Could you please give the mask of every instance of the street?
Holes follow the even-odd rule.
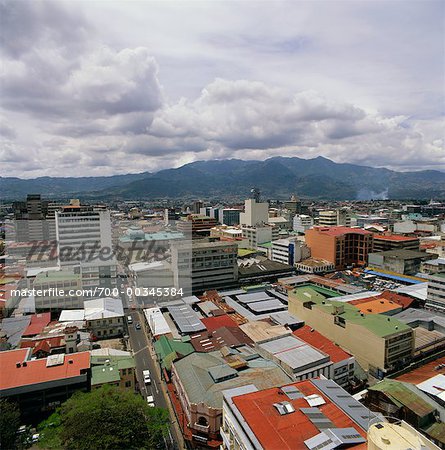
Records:
[[[163,387],[163,383],[159,375],[159,369],[156,365],[155,355],[150,355],[151,347],[149,344],[149,338],[146,336],[143,323],[145,319],[142,312],[138,310],[127,310],[126,316],[131,315],[133,323],[128,325],[129,337],[132,350],[135,358],[137,378],[142,395],[146,398],[149,395],[153,395],[155,406],[166,409],[170,412],[167,396]],[[166,441],[166,448],[171,449],[176,449],[181,448],[182,436],[178,436],[178,431],[174,424],[176,418],[171,416],[172,426],[171,424],[169,435]],[[142,372],[147,369],[151,372],[151,385],[145,385]],[[141,325],[141,329],[137,330],[134,325],[139,322]]]

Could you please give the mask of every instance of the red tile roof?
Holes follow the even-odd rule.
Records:
[[[42,332],[45,327],[51,322],[51,313],[49,312],[39,314],[35,314],[31,316],[31,320],[29,325],[22,336],[33,336],[38,334]]]
[[[304,441],[311,438],[320,432],[305,414],[301,412],[299,408],[309,408],[307,401],[303,398],[292,400],[282,394],[280,388],[269,389],[233,397],[232,400],[264,449],[272,450],[293,450],[306,448]],[[348,416],[326,397],[309,381],[303,381],[292,384],[305,395],[317,394],[324,398],[327,403],[318,407],[329,420],[338,428],[353,427],[362,437],[367,438],[366,432],[356,425]],[[281,416],[272,404],[287,401],[293,405],[295,412]],[[349,448],[365,450],[367,448],[367,444],[363,443]]]
[[[415,301],[415,300],[409,297],[389,291],[386,291],[382,292],[381,297],[399,304],[400,305],[405,309],[411,306]]]
[[[217,329],[223,327],[236,327],[238,326],[236,322],[230,318],[230,316],[226,314],[215,317],[210,317],[201,319],[201,321],[209,332],[215,331]]]
[[[0,390],[12,389],[22,386],[30,385],[75,377],[80,375],[83,370],[90,368],[90,352],[84,352],[65,355],[64,362],[65,363],[46,368],[47,358],[33,360],[29,360],[30,349],[20,349],[0,352],[0,365],[2,372],[0,379]],[[20,367],[15,367],[18,362],[22,363]],[[26,361],[26,366],[23,366],[23,361]],[[72,363],[68,363],[71,359]]]
[[[61,347],[65,345],[63,336],[56,336],[52,337],[39,339],[25,340],[21,340],[20,347],[23,348],[31,348],[33,349],[32,353],[35,354],[40,350],[48,352],[53,348]]]
[[[342,349],[333,342],[315,330],[310,327],[306,325],[294,331],[293,334],[297,337],[306,342],[310,345],[320,350],[329,355],[332,362],[335,363],[348,359],[352,356]]]
[[[429,379],[430,378],[440,374],[445,375],[445,367],[436,370],[437,367],[443,364],[445,365],[445,357],[440,357],[442,358],[437,359],[397,377],[396,380],[413,384],[418,384]]]

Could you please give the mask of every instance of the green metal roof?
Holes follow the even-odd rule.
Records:
[[[117,364],[109,364],[111,365],[94,366],[91,370],[92,375],[91,380],[91,386],[107,383],[114,383],[120,381],[120,377],[119,370]]]
[[[222,409],[223,397],[222,392],[227,389],[235,388],[249,384],[253,384],[259,389],[265,389],[289,383],[293,380],[278,366],[274,362],[260,358],[248,362],[248,368],[236,372],[236,374],[229,370],[227,362],[222,358],[220,352],[215,352],[203,353],[195,352],[178,361],[174,362],[174,366],[188,397],[189,401],[196,404],[203,403],[210,407]],[[230,378],[219,382],[215,382],[212,376],[219,373],[224,373],[231,376]]]
[[[177,340],[169,339],[165,336],[161,336],[154,344],[156,352],[159,356],[161,360],[161,366],[166,369],[170,370],[171,364],[174,360],[178,358],[178,355],[186,356],[194,352],[194,348],[190,343],[184,342]]]
[[[402,331],[407,331],[411,329],[408,325],[392,317],[379,314],[362,314],[357,307],[346,302],[339,302],[334,299],[328,299],[319,292],[321,288],[315,287],[302,286],[292,290],[293,297],[302,302],[310,301],[314,303],[313,308],[319,308],[330,314],[334,312],[334,307],[342,307],[344,312],[339,314],[345,321],[363,326],[371,332],[379,337],[383,337],[398,333]]]
[[[243,257],[248,255],[257,253],[257,251],[255,250],[239,248],[238,251],[238,256]]]
[[[435,411],[434,407],[402,383],[394,380],[386,379],[369,388],[369,390],[382,392],[386,395],[399,407],[405,407],[414,412],[419,417],[424,417]]]

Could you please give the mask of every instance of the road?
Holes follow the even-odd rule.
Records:
[[[133,351],[136,364],[137,379],[139,383],[140,390],[145,399],[149,395],[153,395],[155,406],[169,410],[165,390],[163,386],[163,382],[160,378],[156,364],[156,356],[151,354],[152,348],[149,343],[149,339],[145,333],[143,323],[143,314],[138,310],[128,310],[127,315],[131,315],[134,324],[128,325],[130,343]],[[182,436],[178,436],[178,429],[174,425],[176,418],[171,416],[172,422],[169,435],[166,440],[166,449],[178,449],[183,447],[179,443],[183,442]],[[150,369],[151,379],[151,385],[145,385],[143,379],[142,370]],[[141,322],[141,329],[137,330],[134,325]]]

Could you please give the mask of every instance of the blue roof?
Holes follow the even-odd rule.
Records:
[[[385,273],[372,270],[365,269],[365,273],[373,275],[381,276],[382,278],[386,278],[393,279],[399,281],[406,282],[404,283],[418,284],[423,282],[424,281],[414,280],[414,279],[401,276],[393,275]]]

